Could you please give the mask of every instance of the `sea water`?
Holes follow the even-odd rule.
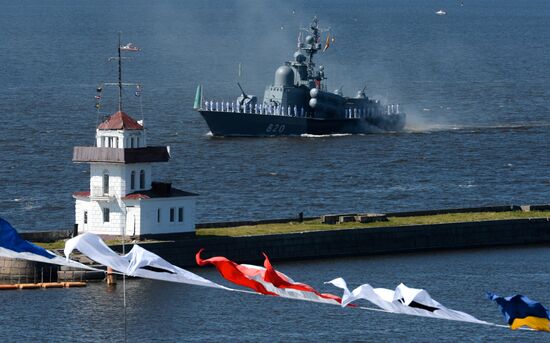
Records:
[[[313,2],[201,1],[25,1],[3,2],[0,14],[0,115],[0,215],[20,230],[70,229],[75,221],[73,192],[89,189],[89,165],[71,163],[73,146],[93,145],[96,126],[103,115],[115,111],[116,90],[106,86],[101,114],[94,109],[96,85],[116,80],[117,67],[107,59],[116,53],[118,31],[122,31],[123,43],[132,42],[142,50],[124,61],[124,81],[143,83],[142,97],[135,98],[133,89],[125,89],[124,110],[145,122],[150,145],[170,145],[173,160],[154,167],[155,179],[197,194],[197,222],[276,218],[342,212],[385,212],[471,206],[548,203],[550,159],[547,151],[550,141],[550,58],[550,4],[546,1],[457,1],[321,1]],[[130,281],[129,285],[128,332],[133,341],[353,341],[440,340],[519,341],[545,339],[541,334],[511,332],[501,329],[346,309],[148,281]],[[233,101],[239,94],[238,81],[248,93],[261,96],[278,66],[293,56],[299,27],[305,27],[315,14],[336,41],[314,60],[325,66],[328,89],[341,88],[348,97],[366,85],[367,96],[402,105],[408,117],[407,132],[348,136],[261,138],[212,138],[207,126],[192,106],[196,86],[201,83],[205,99]],[[336,276],[391,289],[401,281],[412,287],[427,288],[440,303],[495,322],[501,319],[496,308],[482,297],[487,289],[507,295],[520,291],[548,305],[546,248],[428,254],[284,264],[284,271],[299,280],[318,286]],[[89,341],[122,339],[120,287],[111,292],[99,284],[77,289],[1,293],[3,335],[8,341],[51,340]],[[445,7],[447,16],[438,16],[433,12]],[[214,276],[214,272],[199,270],[202,275]]]

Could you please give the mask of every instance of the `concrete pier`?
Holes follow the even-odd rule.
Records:
[[[334,230],[312,232],[240,237],[189,238],[167,242],[145,243],[142,246],[181,267],[196,267],[195,255],[201,248],[205,248],[203,256],[208,257],[221,255],[241,263],[261,263],[263,259],[262,252],[266,252],[273,261],[360,256],[378,254],[429,251],[439,249],[453,249],[533,244],[550,244],[550,219],[516,219],[505,220],[391,227]],[[120,246],[112,248],[120,250]]]

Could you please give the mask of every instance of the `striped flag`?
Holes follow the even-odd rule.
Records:
[[[286,275],[274,269],[265,253],[264,267],[245,264],[238,264],[224,257],[214,257],[207,259],[201,259],[202,249],[196,254],[196,261],[199,266],[214,265],[225,279],[235,284],[250,288],[261,294],[276,296],[287,298],[332,304],[337,305],[341,304],[341,299],[335,295],[320,293],[312,287],[303,283],[296,282]]]

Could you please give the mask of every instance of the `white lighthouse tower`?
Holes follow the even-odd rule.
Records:
[[[195,232],[195,194],[173,188],[170,183],[154,182],[152,164],[162,162],[167,162],[170,158],[169,148],[165,146],[148,146],[143,121],[138,122],[122,110],[121,46],[119,41],[118,53],[119,73],[119,99],[119,111],[106,118],[96,129],[96,146],[88,147],[74,147],[73,162],[80,163],[90,163],[90,176],[89,191],[74,193],[75,203],[75,221],[79,232],[91,232],[103,235],[141,236]]]
[[[195,230],[195,194],[173,188],[170,183],[153,182],[152,163],[167,162],[170,156],[168,147],[153,147],[147,146],[145,130],[142,124],[123,112],[118,111],[101,123],[96,130],[96,147],[74,147],[73,161],[79,163],[90,163],[90,191],[73,193],[75,200],[75,220],[79,232],[91,232],[104,235],[122,235],[135,236],[141,236],[190,232]]]

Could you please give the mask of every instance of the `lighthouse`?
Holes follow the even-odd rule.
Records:
[[[95,146],[81,147],[74,147],[73,163],[90,163],[89,190],[74,193],[75,203],[75,224],[79,232],[90,232],[103,235],[144,236],[195,232],[195,194],[174,188],[171,183],[153,181],[153,164],[170,161],[170,151],[168,146],[148,146],[143,120],[137,121],[123,111],[122,93],[123,86],[133,85],[137,87],[136,96],[141,92],[141,84],[122,83],[122,51],[140,51],[137,47],[128,48],[131,44],[121,45],[119,32],[118,56],[109,59],[118,61],[118,83],[103,84],[118,86],[118,111],[107,117],[96,128]],[[102,86],[97,88],[96,105],[99,115]]]
[[[148,146],[143,122],[135,120],[125,112],[117,111],[98,125],[96,132],[95,147],[75,147],[73,153],[73,163],[90,163],[90,174],[89,191],[74,193],[75,203],[75,221],[79,232],[91,232],[104,235],[148,236],[153,235],[195,232],[195,194],[174,188],[170,183],[153,181],[153,163],[169,162],[170,156],[169,146]]]

